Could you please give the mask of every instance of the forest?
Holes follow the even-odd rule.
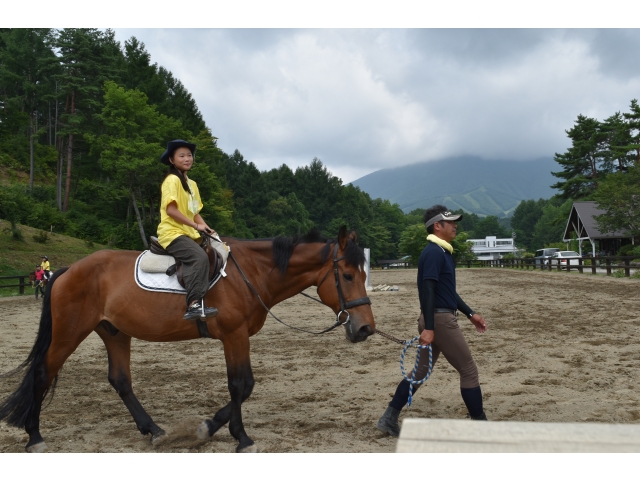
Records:
[[[286,165],[264,172],[237,150],[232,153],[222,151],[193,98],[181,81],[165,68],[152,62],[144,44],[133,36],[121,45],[111,30],[71,28],[64,29],[0,29],[0,183],[0,218],[10,221],[14,230],[20,224],[42,229],[42,242],[46,242],[46,232],[55,232],[120,249],[142,249],[148,246],[148,237],[155,234],[159,218],[160,184],[168,171],[158,160],[168,141],[179,138],[197,143],[196,161],[190,176],[198,183],[204,205],[203,218],[223,235],[244,238],[259,238],[305,233],[313,227],[332,237],[343,224],[358,231],[360,245],[371,249],[372,261],[410,255],[425,242],[421,208],[404,215],[397,204],[370,195],[336,177],[315,157],[307,165],[293,170]],[[617,199],[637,190],[640,110],[634,99],[629,113],[617,113],[603,122],[580,116],[568,134],[574,145],[566,152],[555,156],[562,171],[556,172],[558,195],[551,199],[523,200],[510,220],[465,214],[456,250],[458,258],[473,256],[464,240],[489,235],[510,236],[514,230],[519,247],[530,250],[560,240],[572,199],[596,199],[618,214],[602,221],[610,228],[628,222],[628,215]]]
[[[194,98],[171,72],[152,62],[144,44],[132,37],[121,45],[110,30],[84,29],[5,29],[0,32],[0,173],[4,188],[0,193],[0,218],[118,248],[146,249],[148,236],[155,234],[159,218],[160,185],[167,171],[158,159],[168,141],[179,137],[199,145],[191,177],[197,180],[204,204],[203,217],[222,234],[248,239],[303,233],[314,227],[334,237],[342,223],[357,230],[361,245],[371,248],[373,258],[392,258],[398,255],[397,245],[407,220],[401,210],[387,201],[373,198],[331,174],[319,159],[309,159],[308,166],[293,171],[285,165],[270,171],[261,171],[238,151],[228,154],[217,147],[216,138],[206,124]]]

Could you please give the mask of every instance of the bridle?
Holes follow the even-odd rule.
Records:
[[[366,296],[355,300],[345,302],[343,292],[341,286],[338,268],[338,261],[345,259],[344,255],[338,258],[338,244],[337,242],[334,249],[333,268],[336,288],[340,305],[340,310],[336,315],[336,322],[340,325],[346,325],[350,320],[350,316],[348,309],[367,304],[371,304],[370,298]],[[317,292],[328,275],[330,270],[329,269],[318,284],[316,290]],[[343,312],[347,314],[347,318],[344,322],[340,322],[340,318]],[[303,292],[300,294],[317,301],[318,300],[305,294]]]
[[[334,274],[340,305],[340,309],[336,316],[336,323],[324,330],[319,332],[313,332],[287,324],[278,318],[266,305],[256,290],[246,277],[235,258],[232,252],[229,252],[229,256],[236,266],[243,279],[268,313],[280,323],[290,328],[300,331],[316,335],[322,334],[332,330],[341,325],[348,326],[350,322],[350,315],[347,309],[372,303],[367,296],[351,301],[345,302],[339,276],[338,266],[338,262],[344,259],[345,255],[338,258],[338,243],[336,242],[333,258],[333,266]],[[330,272],[330,268],[317,285],[317,291]],[[306,294],[301,292],[302,295],[324,305],[324,302]],[[347,314],[347,319],[343,322],[339,319],[343,313]]]

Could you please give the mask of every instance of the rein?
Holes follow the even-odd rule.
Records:
[[[400,367],[403,377],[412,385],[420,385],[426,381],[431,375],[433,366],[432,361],[432,345],[423,346],[418,343],[419,337],[416,337],[409,341],[403,341],[391,335],[377,329],[373,332],[391,341],[405,346],[400,356]],[[344,256],[338,258],[338,244],[336,243],[334,250],[334,256],[333,260],[335,284],[338,294],[340,305],[340,310],[336,315],[336,323],[329,327],[319,332],[314,332],[287,324],[277,317],[266,305],[257,291],[253,286],[244,273],[234,256],[233,252],[229,251],[229,256],[237,268],[241,276],[247,285],[265,309],[275,320],[291,329],[315,335],[325,334],[341,325],[347,325],[350,321],[350,315],[347,309],[371,303],[369,297],[363,297],[351,301],[345,302],[339,277],[338,262],[346,257]],[[428,371],[425,377],[420,380],[416,380],[415,376],[419,365],[421,349],[428,349],[429,357],[429,364]],[[407,375],[404,368],[404,359],[407,351],[412,345],[417,349],[415,365],[410,378]],[[325,303],[318,299],[301,291],[300,294],[321,304],[326,305]],[[410,388],[407,406],[411,407],[412,401],[413,388]],[[318,284],[317,288],[318,290],[328,276],[329,270]],[[343,313],[347,313],[347,319],[343,322],[340,321],[340,317]],[[199,232],[210,238],[220,242],[220,240],[203,232]]]
[[[258,299],[267,312],[278,322],[292,329],[315,335],[325,334],[341,325],[347,325],[350,321],[350,316],[348,309],[354,307],[372,303],[368,297],[364,297],[351,301],[345,302],[339,277],[338,266],[338,262],[346,257],[343,256],[338,259],[338,243],[334,249],[334,257],[333,261],[334,267],[334,272],[340,305],[340,310],[336,315],[336,323],[329,327],[319,332],[314,332],[287,324],[277,317],[266,305],[257,291],[250,282],[239,265],[232,251],[229,252],[229,256],[234,263],[246,284]],[[318,302],[325,305],[322,301],[301,292],[301,294]],[[343,313],[347,313],[347,319],[343,322],[339,319]],[[317,289],[324,282],[329,272],[328,271],[319,283]],[[210,236],[205,233],[209,238],[220,241],[214,237]]]

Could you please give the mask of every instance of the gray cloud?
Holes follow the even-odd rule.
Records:
[[[409,30],[399,29],[323,29],[319,30],[257,29],[149,29],[131,30],[115,30],[121,42],[133,35],[145,43],[153,61],[171,70],[192,93],[222,149],[230,153],[236,148],[263,170],[286,163],[293,168],[308,164],[313,157],[318,157],[333,172],[347,182],[381,168],[465,154],[489,158],[517,160],[550,156],[568,147],[565,132],[580,113],[603,119],[619,110],[625,111],[640,90],[640,66],[634,57],[640,46],[640,30],[444,29]]]

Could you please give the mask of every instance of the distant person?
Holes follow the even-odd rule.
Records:
[[[428,235],[428,241],[419,258],[417,282],[421,312],[418,322],[419,340],[421,345],[432,345],[433,368],[441,352],[460,375],[461,394],[472,420],[487,420],[483,405],[477,367],[457,321],[457,310],[461,311],[475,325],[477,332],[484,333],[487,328],[484,318],[465,304],[456,291],[455,264],[451,242],[457,235],[457,222],[462,219],[462,215],[454,215],[441,205],[436,205],[426,210],[423,218]],[[377,423],[377,428],[393,436],[399,436],[400,430],[398,417],[408,400],[411,384],[404,378],[399,384],[393,397],[386,410]],[[420,357],[420,362],[415,375],[416,380],[423,379],[428,372],[429,352],[422,350]],[[413,392],[417,391],[418,385],[413,385]]]
[[[50,278],[51,273],[50,268],[50,264],[46,255],[41,256],[42,260],[42,261],[40,265],[42,269],[47,280]]]
[[[44,287],[46,279],[45,278],[45,272],[40,265],[36,265],[34,285],[35,285],[35,298],[37,301],[39,293],[44,297]]]
[[[158,229],[158,240],[162,247],[182,263],[183,278],[187,292],[186,300],[187,308],[183,318],[187,320],[216,316],[218,312],[217,308],[204,306],[204,298],[209,286],[209,258],[200,244],[202,240],[201,233],[215,235],[215,231],[209,227],[199,213],[203,206],[196,182],[188,178],[187,173],[193,165],[196,146],[183,140],[175,140],[167,143],[167,148],[160,158],[161,162],[170,166],[169,171],[161,186],[161,219]]]

